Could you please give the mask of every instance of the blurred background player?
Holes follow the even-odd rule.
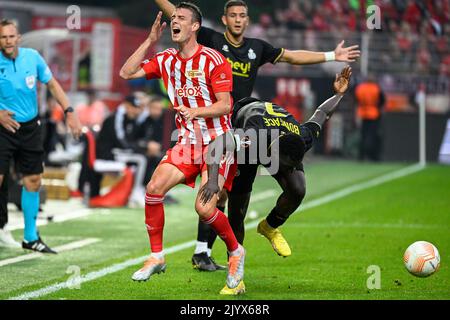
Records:
[[[334,51],[326,52],[317,52],[301,50],[287,50],[283,48],[276,48],[262,39],[247,38],[243,36],[249,24],[248,7],[245,1],[239,0],[230,0],[225,3],[222,21],[226,29],[224,33],[219,32],[206,27],[201,27],[198,36],[199,43],[215,49],[225,56],[232,67],[233,75],[233,90],[232,95],[235,102],[252,95],[259,68],[269,62],[273,64],[283,62],[295,65],[313,64],[331,61],[353,62],[360,54],[357,45],[343,48],[344,41],[338,44]],[[200,270],[211,271],[223,269],[219,264],[218,266],[211,257],[212,246],[216,237],[209,226],[204,224],[199,219],[197,243],[192,260],[194,267]],[[175,7],[169,0],[154,0],[168,18],[173,14]],[[217,208],[224,212],[226,201],[226,194],[223,192]]]
[[[244,98],[235,104],[232,119],[233,129],[242,129],[246,132],[241,138],[249,147],[241,149],[246,153],[245,163],[239,165],[239,174],[235,177],[228,201],[229,208],[228,213],[230,221],[234,221],[234,232],[239,242],[243,243],[245,232],[244,222],[250,199],[253,183],[255,179],[259,165],[263,164],[282,189],[282,193],[278,198],[275,206],[263,221],[258,224],[257,231],[269,240],[272,247],[279,256],[286,257],[291,255],[291,249],[278,228],[284,224],[289,217],[300,205],[306,193],[306,185],[302,160],[305,154],[312,147],[319,137],[323,125],[331,116],[348,88],[351,75],[351,68],[347,65],[336,78],[333,84],[335,95],[328,99],[317,108],[313,116],[303,124],[298,123],[293,116],[280,106],[253,98]],[[200,196],[207,202],[215,193],[208,192],[204,186],[200,191]],[[261,154],[270,156],[271,162],[267,163],[260,158]],[[224,288],[223,291],[231,295],[236,294],[234,289]],[[208,181],[205,186],[218,184],[214,179]],[[272,166],[274,161],[279,161],[279,166]],[[263,153],[259,150],[264,147],[266,149]],[[212,170],[209,165],[207,170]],[[273,132],[275,128],[277,135]]]
[[[85,182],[89,183],[90,198],[100,195],[100,187],[103,176],[102,171],[100,167],[106,166],[111,162],[115,162],[119,153],[133,153],[141,156],[142,168],[138,168],[136,171],[141,173],[140,177],[135,177],[136,185],[142,188],[146,163],[146,159],[138,144],[139,140],[143,138],[143,126],[147,118],[148,114],[144,107],[144,102],[135,94],[126,97],[114,113],[107,117],[101,125],[100,131],[95,139],[96,155],[96,163],[100,170],[96,171],[88,166],[87,161],[84,161],[80,176],[79,189],[83,191]]]
[[[150,180],[151,177],[158,164],[161,159],[164,152],[163,145],[163,134],[164,130],[163,126],[164,106],[164,102],[162,97],[154,95],[149,97],[148,106],[148,110],[149,114],[142,126],[143,134],[143,138],[138,141],[139,146],[145,153],[147,157],[147,167],[145,175],[145,183]]]
[[[203,186],[207,179],[207,169],[203,155],[207,149],[207,145],[217,137],[225,134],[231,127],[229,117],[232,105],[232,77],[230,65],[220,53],[197,43],[197,33],[201,27],[202,15],[198,7],[190,3],[181,2],[172,13],[170,26],[173,42],[178,44],[179,50],[172,48],[158,54],[150,60],[144,60],[150,45],[158,41],[167,23],[160,24],[162,12],[159,13],[146,40],[125,63],[120,72],[121,77],[125,79],[146,78],[163,78],[169,97],[177,112],[176,121],[179,131],[177,144],[167,152],[155,171],[147,187],[145,215],[151,248],[151,255],[142,268],[133,274],[132,279],[138,281],[147,281],[152,274],[163,272],[166,267],[162,242],[164,222],[164,214],[163,199],[165,194],[176,185],[183,183],[193,187],[197,176],[201,174]],[[195,208],[198,214],[204,222],[211,225],[225,243],[229,254],[229,264],[226,287],[233,289],[241,285],[244,274],[245,250],[236,240],[227,218],[216,206],[217,199],[213,198],[206,204],[202,204],[197,197]],[[229,170],[229,165],[225,163],[221,166],[221,187],[229,188],[233,177]]]
[[[9,20],[1,20],[0,25],[0,45],[1,49],[0,62],[2,85],[0,104],[0,110],[3,120],[0,129],[0,144],[2,148],[0,152],[0,184],[3,183],[5,173],[9,170],[10,162],[14,158],[19,173],[23,174],[22,208],[25,222],[24,237],[22,244],[22,248],[45,253],[56,253],[41,240],[36,227],[36,220],[39,208],[39,191],[41,184],[41,176],[43,168],[44,155],[41,124],[38,115],[37,92],[37,80],[47,85],[49,90],[62,107],[66,116],[66,123],[77,140],[81,132],[81,125],[66,95],[37,50],[19,47],[20,36],[19,31],[15,23]]]
[[[357,124],[360,129],[359,160],[363,160],[368,159],[372,161],[380,161],[381,145],[381,140],[380,127],[382,110],[385,103],[385,96],[381,88],[372,75],[369,75],[366,80],[357,85],[355,89],[355,97],[357,104],[356,116]]]
[[[87,89],[86,92],[87,98],[87,102],[76,105],[76,109],[82,126],[85,126],[89,128],[93,128],[98,130],[106,117],[109,113],[106,105],[101,100],[97,99],[96,95],[96,91],[92,89]]]

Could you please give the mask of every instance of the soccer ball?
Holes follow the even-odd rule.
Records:
[[[412,274],[419,277],[425,277],[429,276],[438,270],[440,266],[440,256],[438,251],[436,247],[432,244],[428,242],[424,241],[417,241],[410,245],[406,250],[403,257],[404,263],[407,270]]]

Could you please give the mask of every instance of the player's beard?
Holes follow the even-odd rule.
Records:
[[[229,33],[235,38],[238,38],[239,37],[244,33],[245,29],[246,28],[242,27],[241,28],[239,32],[232,31],[234,30],[232,28],[228,28]]]
[[[8,48],[1,48],[2,53],[6,56],[8,57],[12,57],[16,55],[17,48],[15,47],[10,47]]]

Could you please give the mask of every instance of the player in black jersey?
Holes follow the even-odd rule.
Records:
[[[276,48],[261,39],[243,37],[249,22],[247,3],[241,0],[231,0],[226,2],[222,21],[226,28],[225,32],[221,33],[206,27],[201,27],[198,36],[198,43],[212,48],[223,54],[231,65],[233,74],[233,87],[232,96],[235,103],[243,98],[251,96],[259,67],[267,63],[273,63],[284,62],[295,65],[312,64],[333,61],[352,62],[361,55],[357,45],[344,48],[343,41],[337,45],[334,51],[326,52],[316,52],[301,50],[289,50],[282,48]],[[209,226],[199,221],[197,244],[192,260],[194,266],[200,270],[214,271],[221,268],[209,256],[216,236],[211,230]],[[169,0],[154,0],[167,17],[171,17],[175,7]],[[226,201],[226,194],[221,196],[218,207],[223,212]]]
[[[197,39],[200,44],[215,49],[225,56],[231,65],[233,74],[233,90],[232,95],[235,102],[243,98],[251,96],[259,68],[266,63],[270,63],[275,64],[279,62],[284,62],[295,65],[315,64],[330,61],[353,62],[359,57],[360,52],[357,45],[343,48],[344,41],[338,44],[334,51],[326,52],[317,52],[301,50],[289,50],[282,48],[276,48],[264,40],[244,37],[245,31],[249,23],[248,10],[247,4],[241,0],[231,0],[226,2],[222,18],[222,22],[226,28],[224,33],[218,32],[206,27],[201,27]],[[169,0],[155,0],[156,3],[166,16],[170,17],[174,11],[175,7]]]
[[[235,104],[232,119],[235,135],[238,130],[243,129],[240,134],[240,142],[235,143],[245,152],[253,145],[260,149],[264,148],[270,158],[270,162],[264,162],[260,158],[261,152],[245,155],[245,163],[240,163],[239,151],[237,151],[238,170],[239,174],[234,179],[232,189],[228,194],[228,218],[238,241],[243,243],[245,233],[244,222],[248,207],[253,184],[260,164],[268,167],[271,174],[281,187],[283,191],[277,200],[276,204],[266,218],[259,223],[257,231],[269,240],[274,250],[281,256],[286,257],[291,255],[291,249],[278,228],[285,223],[289,217],[300,205],[305,195],[306,187],[302,161],[305,153],[312,147],[319,136],[323,124],[330,118],[344,94],[348,88],[351,75],[351,68],[347,66],[337,75],[333,85],[335,94],[319,106],[311,118],[303,124],[298,123],[293,116],[280,106],[253,98],[244,98]],[[207,203],[218,189],[218,170],[220,157],[213,161],[208,158],[208,181],[199,192],[200,198],[203,203]],[[230,149],[231,143],[224,144],[225,136],[217,139],[209,146],[212,154],[221,155]],[[235,290],[225,287],[220,294],[238,294]],[[278,166],[273,166],[273,161],[278,162]],[[243,282],[240,289],[245,290]]]

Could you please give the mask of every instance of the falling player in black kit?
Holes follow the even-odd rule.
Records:
[[[237,155],[239,173],[234,179],[232,189],[228,194],[228,216],[237,240],[242,243],[245,235],[244,220],[247,212],[253,184],[260,164],[270,168],[269,172],[283,190],[277,201],[275,206],[265,219],[259,223],[257,231],[268,239],[276,252],[281,256],[286,257],[291,254],[291,249],[278,228],[284,224],[289,217],[300,205],[305,195],[306,187],[305,178],[302,161],[305,153],[312,147],[319,136],[323,124],[330,118],[344,94],[348,88],[352,72],[350,67],[346,66],[336,78],[333,85],[336,94],[321,104],[310,119],[303,124],[298,123],[293,116],[280,106],[253,98],[245,98],[235,103],[232,118],[232,124],[235,131],[242,129],[240,142],[234,143],[246,152],[246,145],[255,145],[259,148],[265,148],[271,162],[278,161],[279,166],[274,166],[266,161],[262,162],[260,158],[262,153],[258,151],[256,159],[252,159],[252,155],[245,154],[246,163],[239,163],[239,150]],[[218,160],[212,161],[208,159],[208,181],[199,192],[200,198],[206,204],[218,189]],[[211,152],[221,155],[230,149],[230,143],[225,144],[221,139],[217,139],[210,146]],[[235,295],[245,291],[245,287],[242,281],[238,288],[231,289],[226,287],[222,289],[221,294]],[[270,172],[274,168],[278,167],[277,171]],[[253,132],[260,133],[254,136]]]
[[[343,41],[337,45],[334,51],[326,52],[316,52],[301,50],[289,50],[282,48],[276,48],[267,42],[260,39],[243,37],[249,22],[247,3],[241,0],[231,0],[226,2],[222,21],[226,28],[224,34],[203,26],[198,33],[198,42],[203,45],[214,49],[223,54],[231,65],[233,76],[233,89],[232,93],[233,101],[237,102],[243,98],[251,96],[256,79],[258,70],[261,66],[267,63],[273,64],[283,62],[295,65],[313,64],[332,61],[352,62],[361,55],[357,45],[344,48]],[[216,237],[209,226],[199,221],[198,230],[197,245],[192,260],[193,265],[200,270],[213,271],[224,268],[216,264],[210,256],[212,246]],[[175,7],[169,0],[154,0],[167,17],[171,17]],[[226,193],[222,193],[217,206],[220,210],[224,211],[226,200]]]

